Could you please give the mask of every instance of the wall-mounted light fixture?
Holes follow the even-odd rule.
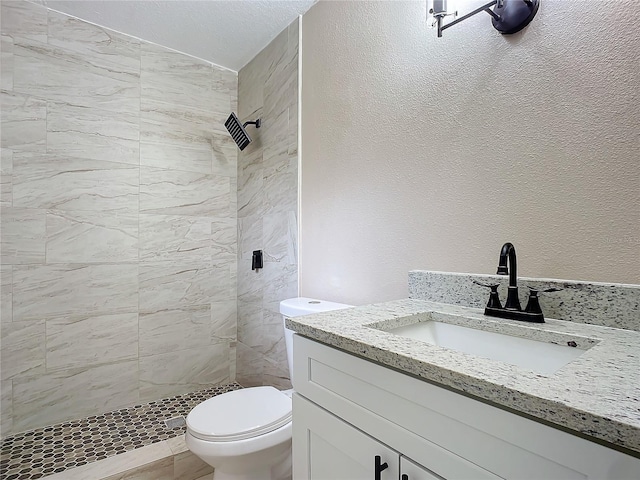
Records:
[[[481,12],[485,11],[492,17],[492,21],[494,28],[503,34],[513,34],[523,29],[530,23],[537,13],[539,6],[539,0],[493,0],[467,14],[453,20],[447,24],[443,23],[445,16],[457,16],[457,11],[453,10],[450,13],[447,8],[447,0],[429,0],[427,4],[431,3],[431,8],[428,7],[428,12],[434,17],[434,24],[437,28],[437,36],[441,37],[444,30],[453,26]]]

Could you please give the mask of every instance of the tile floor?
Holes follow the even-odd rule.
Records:
[[[0,477],[4,480],[32,480],[103,459],[177,436],[185,430],[184,424],[171,428],[165,424],[165,420],[187,415],[194,406],[210,397],[241,388],[240,384],[232,383],[114,411],[100,415],[67,422],[15,435],[7,438],[2,442],[0,457]]]

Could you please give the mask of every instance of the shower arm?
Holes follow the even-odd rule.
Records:
[[[243,127],[245,127],[248,125],[254,125],[257,127],[255,128],[260,128],[261,124],[261,119],[259,118],[255,121],[248,121],[243,124]]]

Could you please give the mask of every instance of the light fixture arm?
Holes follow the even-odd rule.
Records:
[[[453,26],[483,11],[487,12],[492,18],[493,27],[503,34],[510,34],[515,33],[521,30],[529,24],[536,14],[539,7],[540,0],[493,0],[467,14],[460,17],[452,21],[447,24],[443,24],[444,17],[449,15],[446,11],[446,3],[441,1],[436,4],[434,0],[434,7],[432,11],[437,24],[437,36],[441,37],[444,30]]]
[[[498,2],[502,3],[502,0],[492,0],[492,1],[482,6],[463,16],[456,19],[445,25],[442,25],[443,16],[438,16],[437,21],[437,36],[442,38],[442,31],[459,23],[483,11],[485,11],[498,21],[500,17],[491,10],[491,7],[495,6]]]

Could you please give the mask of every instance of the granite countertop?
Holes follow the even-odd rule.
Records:
[[[287,319],[287,326],[301,335],[424,379],[471,395],[625,449],[640,453],[640,332],[546,318],[546,323],[536,324],[486,317],[480,309],[414,299],[401,300]],[[392,334],[383,330],[422,320],[440,320],[439,314],[446,322],[558,344],[574,341],[584,353],[554,373],[545,375],[502,362],[460,352]]]

